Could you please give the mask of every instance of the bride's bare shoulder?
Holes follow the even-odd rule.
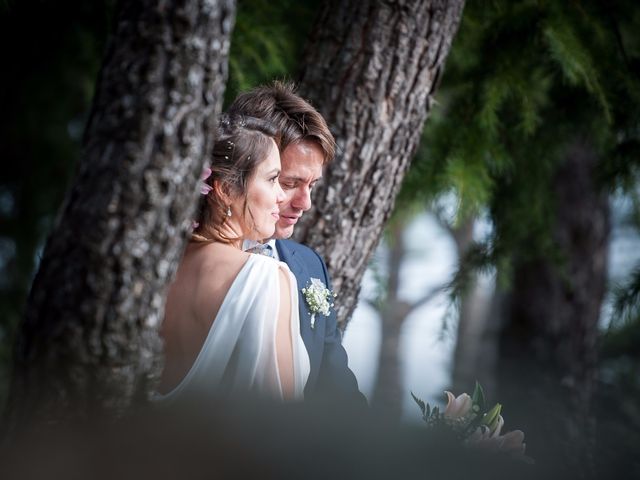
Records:
[[[231,246],[217,243],[209,244],[189,244],[186,249],[176,275],[175,283],[184,286],[193,293],[200,291],[206,292],[225,288],[236,276],[248,259],[249,254]]]
[[[198,264],[202,270],[211,271],[209,270],[233,271],[242,267],[250,255],[230,245],[219,243],[211,243],[203,245],[190,245],[185,253],[185,257],[189,256],[189,261]]]
[[[211,243],[213,244],[197,245],[190,244],[187,248],[183,257],[174,286],[178,286],[183,294],[182,300],[190,305],[194,312],[196,317],[210,323],[211,319],[214,318],[221,303],[231,285],[246,262],[250,254],[228,245]]]

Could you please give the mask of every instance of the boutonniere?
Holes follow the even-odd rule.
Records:
[[[308,284],[301,290],[311,313],[311,327],[313,330],[315,323],[315,317],[318,313],[329,317],[330,310],[334,305],[333,300],[337,295],[330,290],[329,290],[321,280],[316,278],[311,278]]]

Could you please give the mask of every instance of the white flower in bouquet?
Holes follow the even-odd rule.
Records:
[[[515,430],[508,432],[504,435],[500,435],[500,430],[503,423],[502,417],[500,416],[501,421],[498,428],[493,433],[487,428],[479,427],[471,434],[467,440],[469,444],[477,446],[479,448],[484,448],[490,451],[503,452],[511,455],[520,456],[524,456],[526,447],[524,440],[524,433],[520,430]]]
[[[443,392],[447,395],[448,401],[446,408],[444,413],[445,417],[454,418],[458,418],[466,416],[471,410],[473,405],[473,400],[466,392],[456,397],[449,391]]]

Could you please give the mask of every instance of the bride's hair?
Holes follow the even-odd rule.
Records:
[[[248,182],[261,162],[266,159],[273,145],[272,139],[279,145],[277,128],[268,121],[248,116],[223,114],[220,120],[210,161],[211,174],[205,181],[209,186],[214,187],[214,182],[218,182],[220,189],[233,198],[244,198],[243,210],[245,218],[247,213],[251,214],[246,198]],[[221,230],[228,218],[227,214],[228,206],[219,195],[216,187],[212,189],[201,201],[196,220],[198,224],[192,235],[192,241],[205,242],[217,241],[227,243],[237,240],[237,238],[228,238]]]

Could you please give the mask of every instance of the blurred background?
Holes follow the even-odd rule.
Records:
[[[363,282],[359,305],[345,329],[344,343],[362,391],[374,407],[411,423],[421,419],[409,392],[431,403],[444,404],[443,389],[471,392],[476,380],[481,382],[490,401],[502,401],[508,429],[520,428],[539,441],[556,429],[570,431],[574,425],[597,446],[599,467],[626,462],[630,476],[640,475],[637,447],[640,443],[640,208],[638,173],[640,158],[640,9],[635,1],[602,2],[469,1],[436,96],[437,102],[385,233]],[[5,399],[12,343],[39,256],[80,156],[81,140],[116,1],[8,1],[0,2],[0,57],[4,66],[0,81],[0,330],[0,402]],[[240,0],[232,43],[226,104],[240,91],[275,78],[294,78],[319,1]],[[568,402],[550,407],[544,400],[559,391]],[[542,416],[554,417],[552,422],[536,422]]]

